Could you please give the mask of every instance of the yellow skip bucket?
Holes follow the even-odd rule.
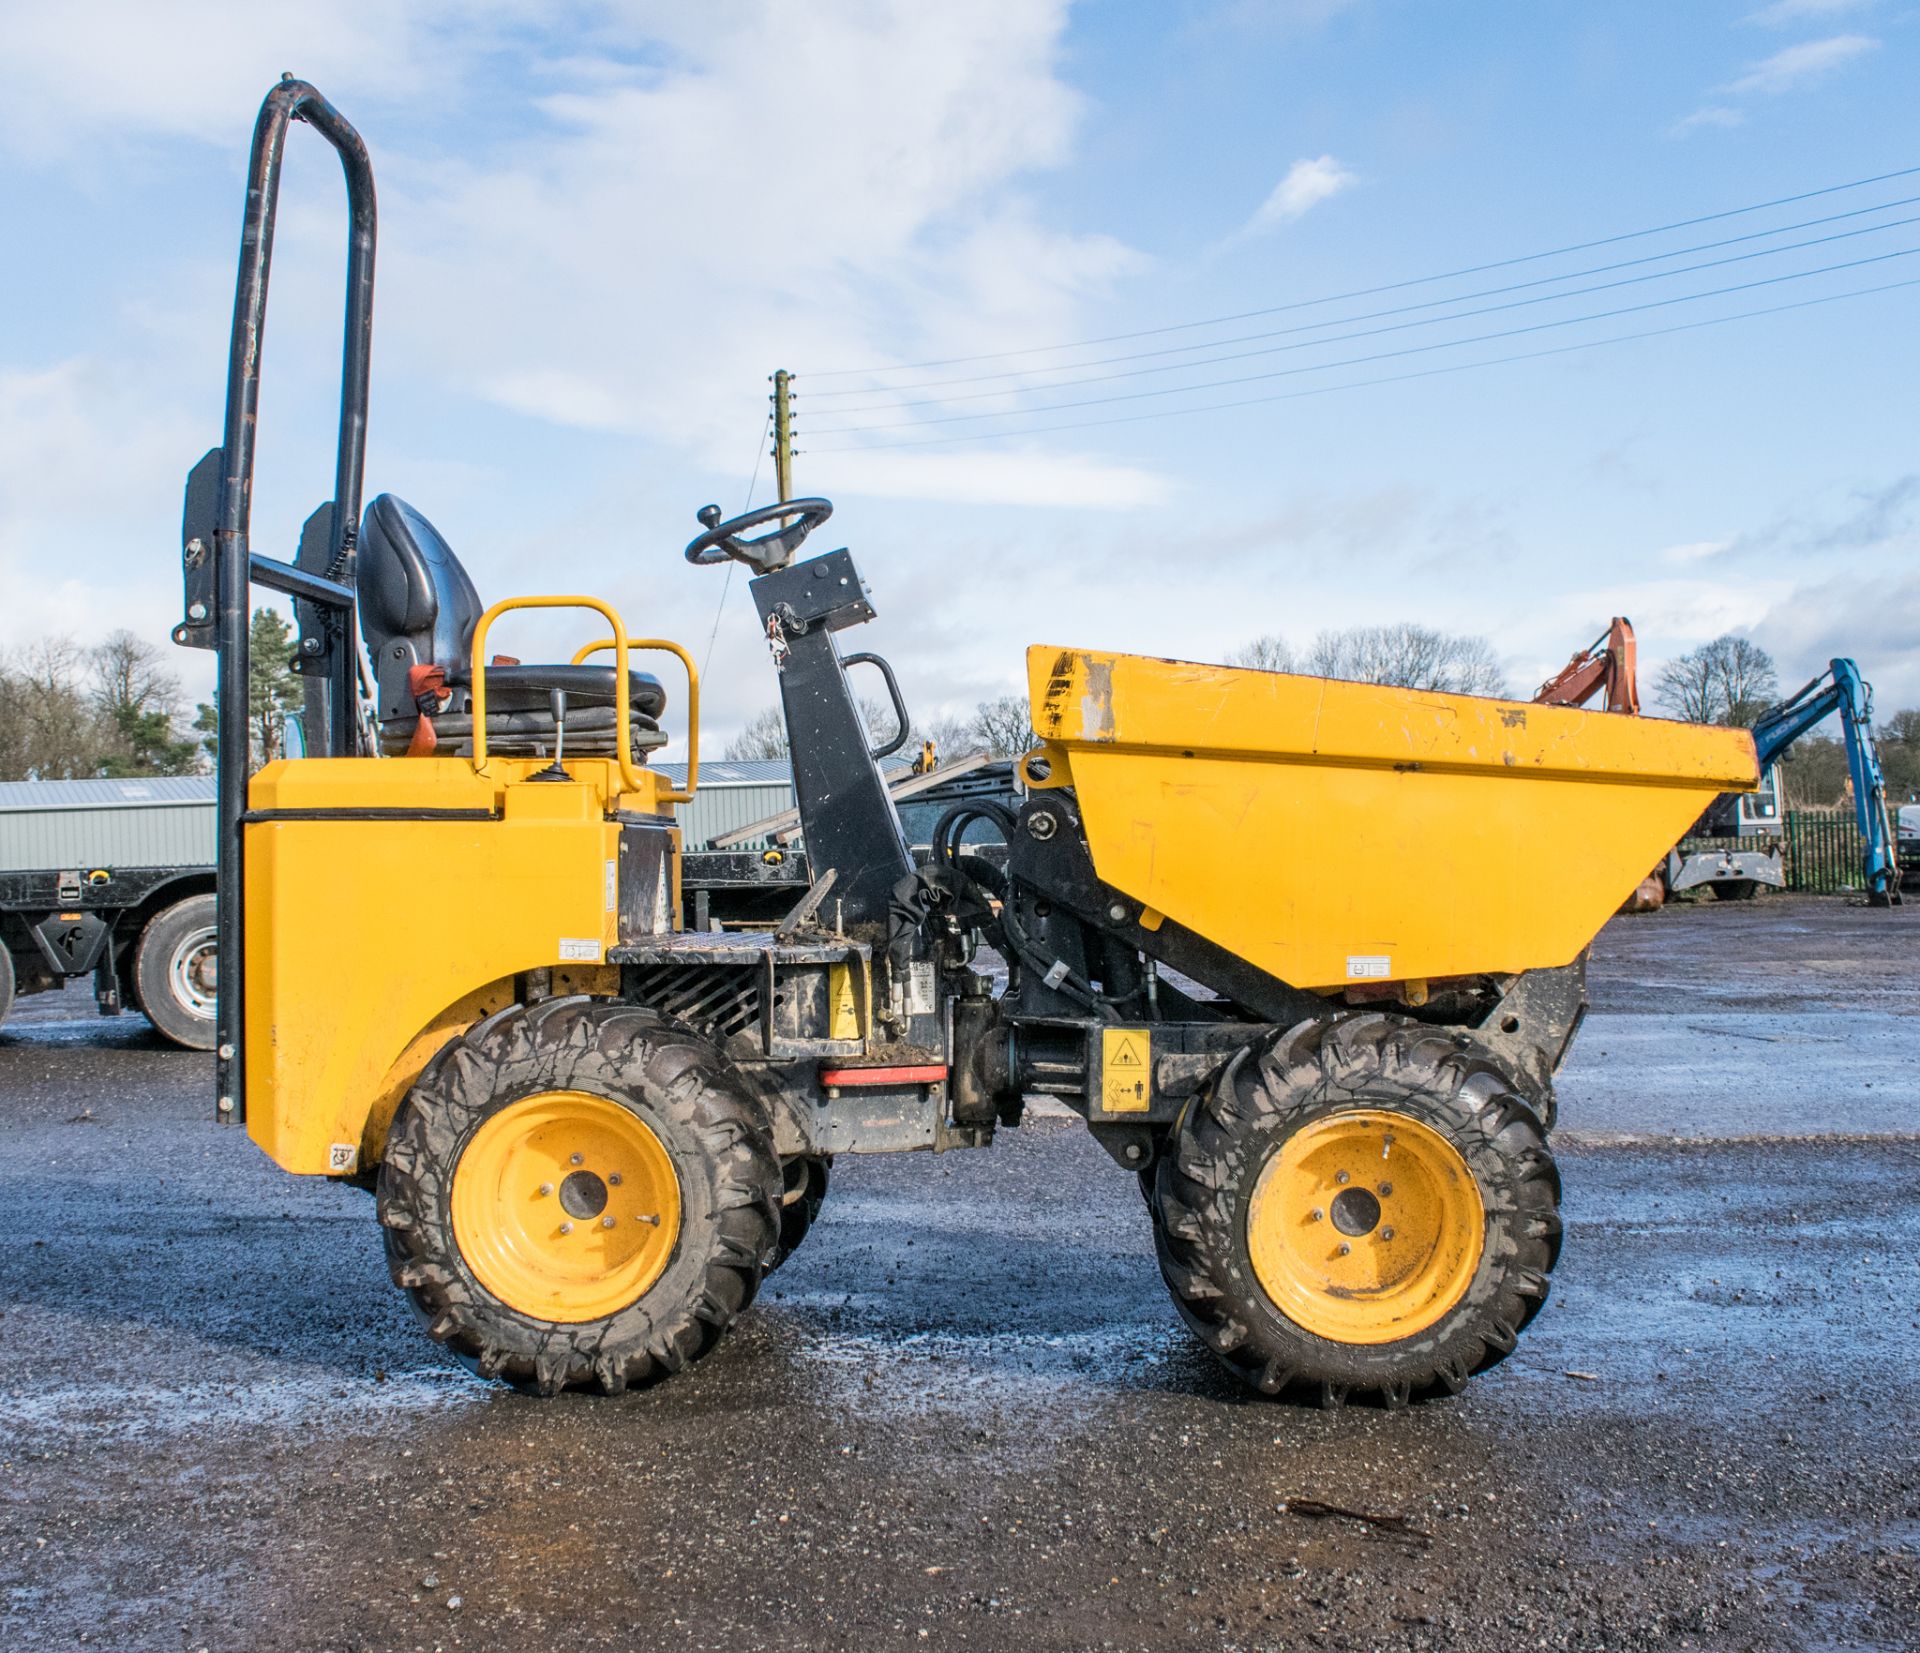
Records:
[[[1098,874],[1108,884],[1285,981],[1307,989],[1567,965],[1718,793],[1757,785],[1756,751],[1746,730],[1039,645],[1027,653],[1033,722],[1052,772],[1042,784],[1074,787]]]

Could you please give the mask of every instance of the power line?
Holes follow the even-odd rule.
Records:
[[[978,432],[883,443],[851,444],[814,449],[815,454],[858,453],[1077,430],[1304,399],[1337,392],[1412,381],[1494,366],[1547,358],[1605,346],[1683,333],[1734,322],[1790,312],[1855,298],[1920,286],[1920,277],[1664,327],[1474,361],[1263,396],[1102,418],[1044,425],[1013,432]]]
[[[1427,310],[1603,274],[1852,219],[1920,202],[1917,195],[1755,232],[1541,278],[1318,322],[1148,351],[1125,353],[1052,367],[1012,370],[885,387],[868,386],[811,393],[814,399],[903,394],[914,391],[989,383],[1009,379],[1031,379],[1034,374],[1065,372],[1195,352]],[[1079,381],[1059,380],[1012,387],[1000,394],[1049,389]],[[863,407],[832,409],[835,416],[871,411]],[[904,403],[875,403],[872,410],[928,404]],[[1783,246],[1769,252],[1794,250]],[[1673,269],[1664,275],[1687,273]],[[948,401],[972,398],[943,398]],[[1172,366],[1204,364],[1193,362]]]
[[[874,375],[962,365],[1101,345],[1218,325],[1379,294],[1548,259],[1666,233],[1920,174],[1919,165],[1749,205],[1552,249],[1365,288],[1199,320],[1067,342],[916,362],[808,373],[808,379]]]
[[[701,676],[705,677],[730,592],[736,560],[729,557],[727,572],[707,645],[702,657]],[[741,514],[750,509],[766,447],[773,416],[769,411],[757,441],[756,456]]]
[[[928,419],[897,421],[883,425],[825,428],[814,435],[853,434],[993,419],[1003,420],[1078,408],[1177,395],[1350,366],[1491,341],[1736,293],[1916,255],[1920,246],[1811,269],[1633,305],[1452,340],[1445,340],[1331,362],[1207,381],[1191,385],[1127,392],[1012,411],[946,415]]]
[[[1288,344],[1058,381],[1045,385],[904,402],[879,403],[838,411],[841,416],[912,409],[1015,396],[1183,370],[1308,349],[1422,327],[1434,326],[1673,277],[1868,235],[1920,223],[1920,215],[1685,266],[1492,305]],[[1316,331],[1326,323],[1281,331],[1285,333]],[[842,427],[828,430],[884,429],[888,426]],[[1378,313],[1385,315],[1405,313],[1398,309]],[[1372,319],[1364,316],[1346,320]]]

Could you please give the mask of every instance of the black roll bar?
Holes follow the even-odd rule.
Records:
[[[312,85],[285,75],[264,99],[253,134],[230,346],[223,440],[189,479],[184,564],[188,603],[175,641],[217,648],[217,857],[219,982],[216,1080],[220,1118],[244,1120],[244,848],[242,830],[249,777],[250,588],[254,580],[313,605],[322,618],[322,636],[301,640],[312,711],[316,680],[325,681],[324,716],[307,719],[309,755],[350,755],[357,743],[356,648],[351,621],[354,604],[354,547],[361,502],[368,402],[377,210],[372,169],[366,146],[351,124]],[[262,342],[284,145],[289,124],[296,119],[312,127],[337,151],[344,171],[350,216],[339,425],[332,502],[321,510],[323,567],[303,555],[298,567],[250,552],[249,534]]]

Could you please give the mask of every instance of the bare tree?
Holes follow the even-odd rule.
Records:
[[[1780,773],[1785,805],[1790,808],[1829,806],[1845,801],[1850,791],[1849,767],[1843,740],[1833,736],[1811,735],[1803,737],[1785,754]]]
[[[164,665],[160,650],[130,632],[119,629],[88,653],[93,685],[92,703],[98,722],[97,770],[105,775],[188,774],[197,768],[197,742],[176,734],[175,721],[181,709],[179,681]]]
[[[1779,686],[1774,662],[1768,652],[1748,639],[1735,636],[1718,640],[1720,656],[1720,672],[1729,723],[1750,726],[1779,699]]]
[[[1307,657],[1305,669],[1309,674],[1350,681],[1407,687],[1426,691],[1493,696],[1505,695],[1508,687],[1492,646],[1485,637],[1441,632],[1409,621],[1319,633]]]
[[[924,738],[934,744],[940,763],[949,763],[981,751],[972,718],[947,718],[937,719],[922,731]]]
[[[1256,638],[1227,655],[1225,664],[1241,667],[1273,672],[1288,673],[1298,671],[1293,648],[1282,635],[1268,634]]]
[[[1031,750],[1039,741],[1032,729],[1028,699],[1022,695],[1010,695],[979,703],[970,725],[970,735],[975,749],[997,758],[1012,758]]]
[[[1748,727],[1780,696],[1774,662],[1766,651],[1748,639],[1727,633],[1663,665],[1656,679],[1656,694],[1662,706],[1683,721]]]
[[[1889,800],[1894,803],[1903,803],[1920,795],[1920,707],[1894,710],[1876,730]]]
[[[757,712],[726,745],[722,754],[725,759],[735,761],[786,759],[790,756],[790,744],[783,712],[778,705]],[[859,702],[862,718],[874,743],[890,742],[899,730],[892,706],[864,696]]]
[[[99,723],[87,693],[80,652],[69,638],[49,637],[36,642],[23,656],[0,669],[0,779],[82,779],[96,773]]]
[[[1920,752],[1920,708],[1906,708],[1892,712],[1875,730],[1881,742],[1901,744]]]
[[[743,761],[766,759],[786,759],[789,755],[789,742],[783,714],[780,707],[772,706],[757,712],[723,748],[723,757],[728,760]]]
[[[1713,669],[1702,647],[1665,663],[1657,674],[1655,692],[1660,705],[1678,719],[1694,723],[1716,723],[1720,703]]]

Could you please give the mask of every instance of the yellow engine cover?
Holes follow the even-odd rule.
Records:
[[[1754,744],[1745,730],[1039,645],[1027,654],[1034,728],[1046,746],[1054,783],[1074,786],[1098,875],[1129,896],[1297,987],[1329,991],[1357,981],[1402,981],[1567,965],[1717,794],[1758,784]]]
[[[670,814],[651,773],[644,793],[621,796],[613,764],[604,760],[569,760],[573,783],[529,782],[541,760],[494,760],[480,774],[459,758],[285,760],[265,767],[251,782],[245,840],[245,1053],[248,1133],[285,1170],[304,1173],[350,1174],[377,1157],[397,1097],[432,1052],[462,1027],[511,1002],[511,977],[530,968],[554,967],[556,990],[568,990],[562,972],[588,976],[616,938],[619,825],[606,817],[615,805],[650,814]]]

